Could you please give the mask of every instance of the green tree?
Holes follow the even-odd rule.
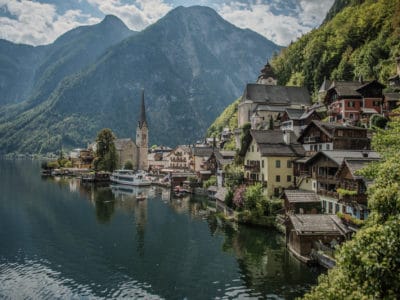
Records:
[[[371,213],[364,227],[358,231],[351,241],[343,244],[336,255],[337,259],[336,267],[320,277],[318,286],[314,287],[310,293],[305,295],[305,299],[395,299],[400,293],[400,265],[399,261],[400,253],[400,154],[399,150],[400,142],[400,117],[395,117],[388,125],[388,130],[379,130],[373,137],[372,144],[375,150],[380,151],[381,161],[369,166],[361,172],[365,176],[375,181],[368,190],[368,203]]]
[[[266,211],[267,207],[266,199],[263,193],[263,188],[261,183],[255,183],[257,184],[247,187],[247,188],[244,196],[245,200],[244,204],[245,208],[255,214],[255,216],[259,217],[264,215]]]
[[[116,168],[117,164],[117,160],[118,160],[114,143],[115,137],[113,133],[110,129],[106,128],[100,131],[97,136],[96,141],[97,145],[96,154],[96,158],[94,161],[94,166],[96,170],[100,170],[112,172]]]
[[[217,177],[214,175],[212,176],[207,180],[203,182],[203,187],[206,188],[207,188],[214,185],[214,186],[217,185]]]
[[[131,160],[127,160],[129,161],[126,161],[124,165],[124,169],[129,170],[133,170],[133,164]]]

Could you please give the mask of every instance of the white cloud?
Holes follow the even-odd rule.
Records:
[[[52,42],[63,33],[81,25],[93,24],[99,22],[99,19],[84,14],[79,10],[68,10],[62,15],[58,15],[55,6],[50,4],[46,4],[25,0],[14,1],[6,0],[0,0],[0,8],[5,9],[15,18],[0,17],[0,37],[18,43],[24,43],[34,45],[48,44]],[[80,21],[84,18],[84,22]]]
[[[143,29],[149,25],[155,22],[166,14],[173,7],[160,0],[136,0],[134,4],[127,4],[123,3],[119,0],[87,0],[87,2],[99,9],[102,13],[107,14],[112,14],[118,17],[130,28],[138,31]]]
[[[334,0],[321,0],[317,1],[301,0],[297,13],[297,15],[275,15],[271,10],[276,3],[272,2],[270,5],[258,0],[254,2],[245,4],[238,2],[232,2],[228,4],[224,4],[216,8],[218,13],[228,21],[241,28],[248,28],[261,34],[280,45],[287,45],[292,41],[296,40],[300,36],[320,24],[324,18],[327,11]]]

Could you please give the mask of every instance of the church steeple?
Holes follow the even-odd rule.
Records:
[[[142,89],[141,104],[141,113],[140,111],[139,125],[138,123],[139,128],[142,128],[145,123],[147,127],[146,115],[145,112],[145,108],[144,93],[144,89]]]
[[[257,82],[258,84],[273,85],[277,85],[277,82],[275,74],[268,60],[267,61],[267,62],[263,69],[260,71],[260,75],[258,77]]]
[[[138,170],[148,170],[148,157],[147,159],[148,151],[148,128],[145,111],[144,90],[143,88],[141,98],[141,103],[140,114],[138,124],[136,131],[136,138],[137,154]]]

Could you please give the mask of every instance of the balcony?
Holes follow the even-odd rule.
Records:
[[[319,143],[321,142],[321,138],[318,136],[309,136],[304,138],[304,143]]]
[[[246,171],[251,171],[249,172],[259,173],[260,171],[260,165],[258,164],[252,164],[248,165],[244,165],[245,172]]]
[[[318,195],[326,196],[331,197],[337,199],[339,199],[339,194],[335,191],[330,191],[322,189],[319,189],[317,192]]]

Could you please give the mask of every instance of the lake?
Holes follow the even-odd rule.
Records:
[[[40,177],[40,162],[27,160],[0,160],[0,298],[11,299],[119,299],[123,298],[168,299],[290,299],[302,295],[316,282],[319,271],[308,267],[295,259],[286,249],[283,235],[272,230],[242,226],[235,228],[227,225],[223,226],[215,217],[206,217],[207,200],[199,198],[170,199],[168,191],[153,187],[139,190],[147,195],[147,200],[137,201],[132,194],[139,191],[82,185],[75,179],[46,179]]]

